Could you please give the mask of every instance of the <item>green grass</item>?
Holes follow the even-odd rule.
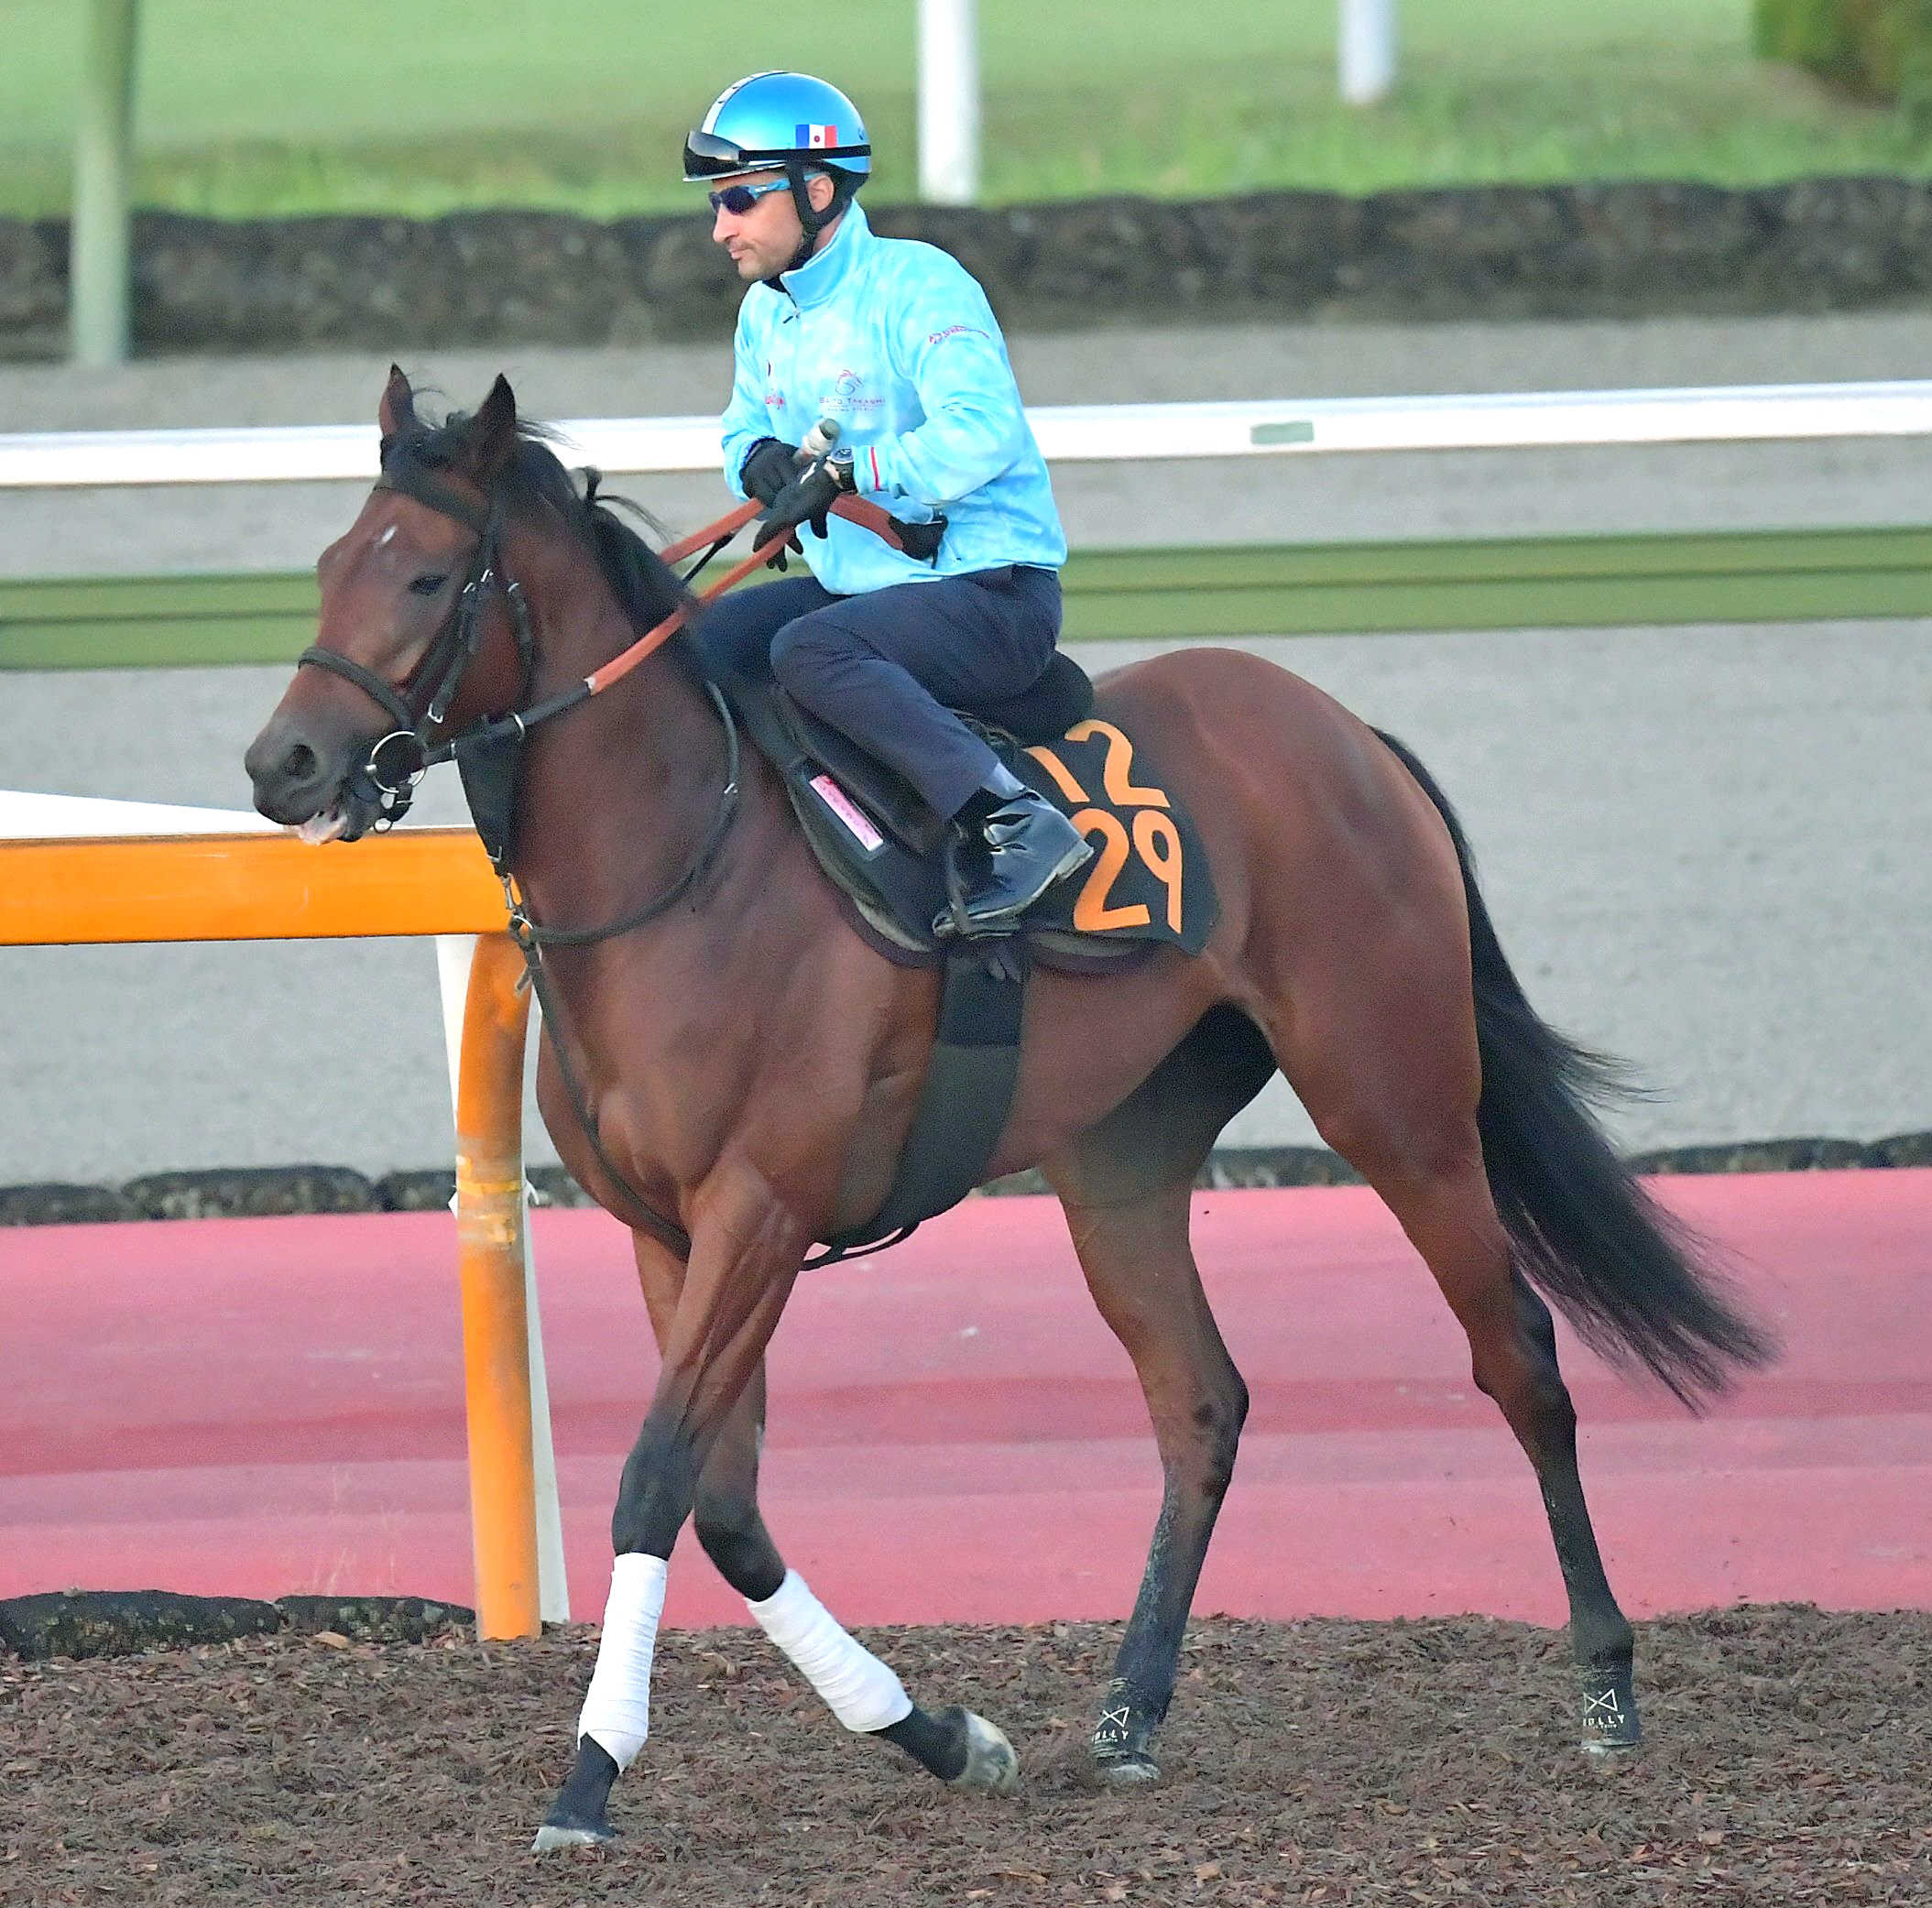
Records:
[[[998,202],[1119,190],[1178,197],[1293,185],[1355,191],[1413,184],[1671,177],[1738,184],[1846,171],[1932,172],[1932,144],[1893,113],[1849,103],[1751,57],[1748,0],[1400,0],[1403,46],[1399,97],[1366,113],[1342,107],[1334,95],[1334,0],[981,0],[988,198]],[[468,0],[143,0],[139,116],[142,202],[229,217],[341,209],[425,214],[475,204],[550,205],[605,217],[692,204],[676,174],[682,135],[721,86],[750,66],[792,62],[836,77],[867,113],[881,155],[876,198],[913,197],[914,0],[829,0],[795,9]],[[80,65],[82,0],[0,0],[0,212],[45,215],[66,206],[68,143]]]

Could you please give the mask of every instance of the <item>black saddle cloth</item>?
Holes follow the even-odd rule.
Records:
[[[1021,697],[959,714],[1019,777],[1056,803],[1099,850],[1086,868],[1047,892],[1019,925],[1048,965],[1083,965],[1141,954],[1159,942],[1198,954],[1219,911],[1204,847],[1178,801],[1160,785],[1144,753],[1114,725],[1095,716],[1094,685],[1077,663],[1058,650],[1040,680]],[[936,957],[941,946],[932,924],[948,905],[942,848],[948,825],[901,777],[792,701],[768,675],[720,681],[749,733],[782,777],[789,798],[820,865],[871,929],[891,948],[911,957]]]

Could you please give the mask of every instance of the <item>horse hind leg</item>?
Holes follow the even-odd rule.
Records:
[[[1351,1160],[1381,1194],[1431,1270],[1469,1341],[1474,1382],[1496,1402],[1535,1470],[1568,1600],[1572,1650],[1580,1676],[1582,1747],[1596,1755],[1633,1749],[1642,1736],[1632,1682],[1633,1631],[1610,1588],[1584,1494],[1577,1460],[1577,1414],[1558,1367],[1554,1323],[1549,1308],[1512,1265],[1509,1243],[1488,1183],[1472,1118],[1466,1140],[1446,1156],[1455,1162],[1417,1177],[1354,1153]]]
[[[1249,1398],[1222,1341],[1200,1282],[1188,1238],[1190,1190],[1219,1131],[1274,1072],[1272,1060],[1253,1024],[1229,1009],[1212,1013],[1126,1104],[1045,1162],[1097,1306],[1132,1359],[1149,1408],[1163,1469],[1162,1499],[1141,1585],[1091,1743],[1096,1770],[1106,1782],[1125,1786],[1159,1777],[1152,1742],[1173,1694],[1181,1645],[1202,1565],[1229,1480]]]

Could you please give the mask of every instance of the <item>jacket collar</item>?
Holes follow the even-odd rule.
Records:
[[[800,309],[809,308],[832,299],[855,273],[869,248],[878,243],[857,201],[848,203],[829,242],[802,266],[780,275],[780,285]]]

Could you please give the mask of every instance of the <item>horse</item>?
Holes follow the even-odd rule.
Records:
[[[525,742],[504,871],[547,1002],[538,1103],[564,1163],[595,1200],[628,1227],[661,1370],[616,1496],[611,1591],[571,1763],[535,1848],[607,1840],[614,1786],[648,1736],[649,1669],[667,1561],[688,1518],[710,1559],[848,1729],[889,1740],[944,1783],[1010,1790],[1018,1758],[998,1726],[963,1707],[922,1708],[786,1566],[758,1506],[765,1351],[811,1247],[864,1221],[885,1201],[933,1045],[939,982],[931,970],[892,963],[850,926],[765,760],[745,750],[688,628],[631,667],[639,635],[702,615],[664,558],[562,462],[500,376],[475,412],[420,418],[409,380],[394,367],[378,406],[384,473],[347,531],[321,555],[318,638],[245,758],[259,812],[318,839],[362,835],[438,744],[485,729]],[[1552,1302],[1590,1346],[1694,1404],[1774,1349],[1702,1245],[1651,1202],[1597,1123],[1621,1067],[1538,1019],[1499,944],[1455,811],[1414,755],[1287,671],[1237,650],[1189,646],[1107,674],[1096,685],[1099,714],[1154,754],[1210,855],[1221,911],[1198,955],[1164,948],[1117,973],[1032,975],[1013,1103],[984,1177],[1039,1167],[1062,1205],[1090,1295],[1136,1367],[1163,1473],[1148,1561],[1089,1744],[1100,1780],[1150,1782],[1194,1592],[1232,1470],[1250,1398],[1217,1327],[1189,1243],[1190,1192],[1222,1128],[1280,1070],[1330,1144],[1394,1214],[1467,1336],[1474,1383],[1497,1404],[1535,1474],[1566,1594],[1585,1749],[1610,1756],[1639,1742],[1632,1630],[1608,1583],[1577,1471],[1575,1412],[1558,1367]]]

